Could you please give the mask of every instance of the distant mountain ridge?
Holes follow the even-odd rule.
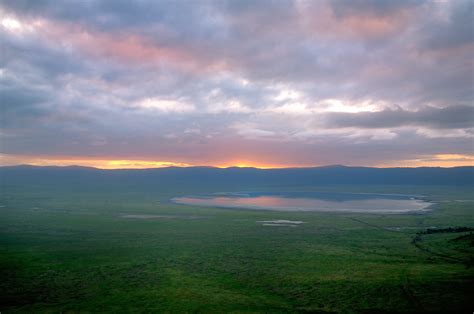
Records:
[[[171,169],[241,169],[272,170],[308,169],[356,169],[354,168],[363,169],[439,169],[447,169],[470,168],[474,168],[474,166],[465,166],[443,167],[438,166],[436,167],[431,166],[409,167],[381,167],[359,166],[350,166],[339,164],[319,166],[295,167],[262,168],[249,166],[231,166],[227,167],[205,166],[173,166],[161,167],[139,168],[117,168],[111,169],[77,165],[60,166],[54,165],[42,166],[26,164],[16,165],[0,166],[0,170],[3,169],[92,169],[102,171],[112,171],[135,170],[139,171],[148,170]]]
[[[282,168],[268,169],[231,167],[227,168],[201,167],[175,167],[140,169],[116,169],[110,170],[76,166],[59,167],[55,166],[34,166],[23,165],[0,167],[0,184],[6,184],[25,183],[30,182],[39,184],[64,180],[68,182],[85,183],[98,180],[102,182],[121,180],[129,182],[153,184],[154,182],[193,183],[205,182],[209,184],[246,184],[250,183],[267,184],[285,184],[289,183],[298,185],[325,184],[371,184],[436,185],[474,185],[474,166],[468,166],[448,168],[431,167],[409,168],[386,168],[354,167],[338,165],[304,168]]]

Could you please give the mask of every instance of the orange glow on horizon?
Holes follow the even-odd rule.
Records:
[[[184,167],[205,166],[221,168],[238,167],[242,168],[249,167],[263,169],[295,168],[310,167],[316,167],[322,165],[308,165],[302,164],[298,165],[292,164],[267,164],[260,162],[255,162],[248,160],[239,160],[213,164],[207,163],[195,163],[151,160],[119,159],[100,159],[83,157],[57,156],[31,156],[0,154],[0,166],[26,165],[39,166],[77,166],[92,167],[102,169],[141,169],[171,167]],[[384,168],[395,167],[446,167],[469,166],[474,166],[474,155],[448,154],[438,154],[418,159],[404,160],[383,164],[374,165],[374,167]]]
[[[77,166],[92,167],[102,169],[142,169],[151,168],[174,167],[190,167],[194,165],[182,162],[159,161],[145,160],[113,159],[99,159],[91,158],[69,157],[58,158],[56,157],[16,156],[0,154],[0,165],[4,166],[15,165],[50,166]]]
[[[311,167],[311,165],[275,164],[268,164],[250,161],[251,160],[239,160],[222,163],[193,163],[172,161],[133,159],[97,158],[93,158],[69,156],[34,156],[18,155],[0,154],[0,166],[24,165],[41,166],[77,166],[92,167],[102,169],[140,169],[170,167],[185,167],[206,166],[220,168],[238,167],[242,168],[246,167],[250,167],[262,169],[282,168],[305,167]]]
[[[247,161],[233,161],[217,165],[214,167],[223,168],[236,167],[241,168],[245,168],[249,167],[263,169],[271,169],[286,168],[305,167],[301,165],[277,164],[267,164],[255,162]]]
[[[398,161],[397,163],[383,164],[378,167],[384,168],[393,167],[449,167],[470,166],[474,166],[474,155],[454,154],[435,154],[437,155],[425,156],[424,158]]]
[[[144,169],[151,168],[174,167],[183,167],[206,166],[220,168],[239,167],[241,168],[250,167],[262,169],[282,168],[305,167],[310,167],[306,165],[278,164],[268,164],[249,161],[235,161],[215,164],[209,163],[193,163],[181,162],[134,159],[103,159],[63,156],[59,157],[51,156],[32,156],[14,155],[0,154],[0,166],[24,165],[41,166],[77,166],[92,167],[102,169]]]

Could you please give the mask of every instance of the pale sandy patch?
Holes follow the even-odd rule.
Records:
[[[301,221],[283,220],[267,220],[263,221],[256,221],[260,223],[278,224],[288,224],[297,225],[305,223],[306,222]]]

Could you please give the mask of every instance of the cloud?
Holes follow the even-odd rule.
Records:
[[[193,105],[178,101],[174,100],[170,100],[154,98],[148,98],[140,100],[134,106],[142,109],[155,110],[160,111],[165,113],[176,112],[184,113],[187,112],[191,112],[195,110],[195,108]]]
[[[112,157],[116,160],[150,159],[178,161],[193,164],[222,164],[222,160],[261,158],[289,164],[357,163],[375,165],[384,160],[413,160],[422,155],[449,154],[467,154],[472,151],[473,93],[473,65],[472,1],[438,2],[426,1],[150,1],[129,2],[117,1],[5,1],[1,2],[0,41],[1,152],[8,154],[62,155],[65,151],[78,156]]]
[[[423,45],[429,49],[446,49],[460,47],[474,44],[474,29],[472,21],[474,14],[474,2],[470,1],[460,1],[452,4],[452,9],[432,18],[427,24],[423,26]],[[442,10],[446,8],[438,8]]]
[[[443,108],[431,107],[424,107],[414,111],[409,111],[399,107],[395,109],[386,109],[381,111],[371,112],[349,113],[329,113],[325,115],[325,126],[331,128],[350,127],[371,128],[393,128],[407,126],[421,126],[436,129],[460,129],[473,127],[474,115],[474,107],[470,106],[457,105]]]

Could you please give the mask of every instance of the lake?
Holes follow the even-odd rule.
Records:
[[[261,210],[299,212],[346,212],[369,213],[386,213],[390,214],[416,212],[426,212],[432,204],[418,196],[390,194],[354,193],[312,192],[273,193],[257,192],[240,192],[238,193],[216,193],[203,195],[187,196],[173,198],[171,201],[175,203],[189,205],[211,207],[256,210]]]

